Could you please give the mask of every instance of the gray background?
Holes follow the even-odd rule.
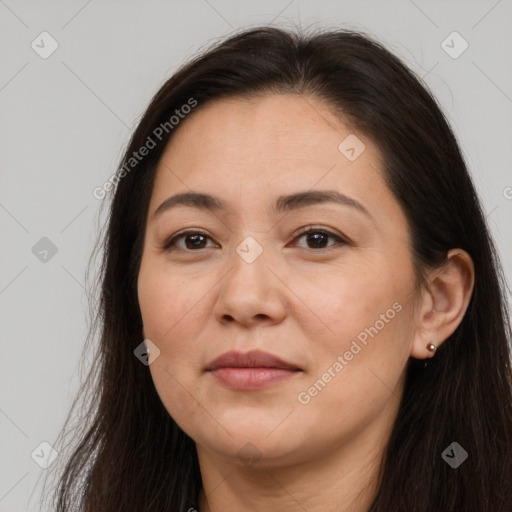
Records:
[[[512,273],[512,229],[510,223],[512,207],[512,69],[511,0],[431,2],[424,0],[368,1],[258,1],[194,0],[185,2],[139,1],[28,1],[0,0],[0,53],[1,165],[0,218],[1,228],[0,307],[2,318],[0,393],[0,512],[36,510],[37,492],[28,500],[44,470],[30,456],[43,440],[51,444],[57,437],[79,383],[78,364],[87,331],[85,269],[96,238],[100,201],[92,196],[93,189],[103,184],[114,171],[131,132],[153,93],[173,71],[197,50],[239,28],[265,24],[360,28],[381,40],[425,80],[442,105],[456,133],[481,197],[509,280]],[[447,54],[441,43],[456,30],[470,45],[457,59]],[[44,262],[32,250],[42,237],[48,237],[58,250]],[[40,41],[45,30],[59,43],[56,51],[44,60],[31,46],[33,41],[48,50],[50,40]],[[461,41],[448,42],[457,51]]]

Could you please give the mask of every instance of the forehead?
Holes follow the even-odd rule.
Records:
[[[182,122],[166,147],[158,166],[150,209],[154,212],[158,205],[171,194],[191,191],[210,192],[227,199],[228,205],[232,198],[240,208],[248,203],[259,206],[265,201],[272,202],[277,196],[316,188],[337,190],[363,203],[371,210],[376,197],[388,211],[398,206],[382,177],[382,158],[379,150],[371,140],[340,120],[326,103],[312,96],[292,94],[267,94],[247,98],[233,97],[213,101],[201,106]],[[352,147],[354,151],[346,153]]]
[[[207,151],[209,156],[228,160],[258,157],[258,161],[271,162],[284,158],[288,161],[309,159],[318,162],[334,163],[340,155],[339,144],[350,134],[355,134],[351,128],[334,114],[326,103],[312,96],[295,94],[261,94],[249,97],[231,97],[213,101],[197,108],[180,126],[168,145],[167,152],[193,163],[205,157]],[[378,154],[376,147],[371,149]],[[358,138],[366,138],[360,134]]]

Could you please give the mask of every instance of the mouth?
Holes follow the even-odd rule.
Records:
[[[303,370],[296,365],[283,360],[271,354],[257,350],[244,353],[232,351],[226,353],[215,359],[206,367],[206,371],[211,373],[215,378],[217,382],[226,387],[236,390],[256,390],[265,388],[291,378],[303,372]]]

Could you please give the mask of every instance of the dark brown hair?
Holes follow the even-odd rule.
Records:
[[[323,100],[351,126],[372,139],[383,154],[385,179],[407,216],[410,225],[414,263],[420,274],[443,263],[450,248],[467,250],[475,265],[475,286],[466,314],[453,335],[442,344],[428,366],[411,358],[408,363],[406,385],[394,427],[381,467],[378,493],[368,512],[510,512],[512,508],[512,385],[510,342],[511,335],[505,293],[506,283],[475,189],[456,140],[441,109],[422,81],[380,43],[363,33],[340,29],[311,33],[266,27],[242,31],[214,45],[181,67],[157,92],[138,125],[127,147],[112,194],[101,267],[97,280],[101,290],[90,335],[98,329],[99,337],[90,372],[71,410],[82,410],[82,423],[61,436],[73,436],[74,445],[59,480],[53,504],[58,512],[80,511],[97,512],[161,511],[184,512],[198,505],[198,494],[202,484],[194,442],[177,426],[164,407],[154,387],[149,370],[133,354],[142,339],[142,323],[137,294],[137,279],[142,251],[147,212],[157,165],[167,142],[179,127],[167,129],[159,143],[135,166],[126,172],[128,160],[170,116],[193,98],[198,108],[221,97],[274,93],[313,95]],[[441,453],[455,440],[470,454],[467,460],[455,470],[443,460]]]

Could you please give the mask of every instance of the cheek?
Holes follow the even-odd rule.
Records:
[[[181,412],[186,411],[185,419],[194,423],[199,405],[193,397],[198,393],[194,387],[197,380],[196,368],[199,368],[197,340],[202,329],[200,321],[201,310],[200,293],[194,289],[194,283],[190,281],[184,282],[176,273],[170,274],[163,271],[157,271],[155,266],[149,271],[141,266],[138,284],[139,303],[146,337],[150,339],[160,350],[159,356],[148,366],[159,398],[171,417],[183,428]]]
[[[201,303],[205,293],[205,285],[204,280],[185,279],[179,272],[168,270],[157,263],[153,265],[149,261],[145,266],[141,266],[138,281],[138,299],[146,336],[156,343],[162,349],[175,338],[181,339],[187,330],[200,328],[199,318],[201,309]],[[178,338],[177,333],[182,333]]]
[[[364,343],[366,329],[372,329],[376,325],[378,331],[390,331],[390,324],[396,324],[395,317],[401,316],[398,310],[403,308],[407,293],[411,286],[408,269],[403,267],[400,275],[394,275],[392,263],[377,254],[372,257],[363,259],[357,253],[342,263],[327,267],[320,272],[308,276],[306,272],[299,271],[296,275],[289,274],[288,281],[294,292],[304,305],[306,314],[297,315],[297,320],[302,322],[303,330],[307,332],[311,342],[313,334],[321,332],[320,338],[328,348],[333,349],[338,353],[349,348],[350,341],[362,333],[360,339]]]
[[[382,408],[382,404],[395,392],[398,396],[399,390],[394,389],[402,376],[409,354],[410,320],[409,291],[412,285],[412,275],[404,265],[399,276],[395,274],[387,262],[373,261],[371,265],[360,263],[357,269],[350,265],[350,270],[338,269],[335,279],[319,278],[303,288],[303,292],[309,299],[323,326],[323,334],[315,338],[316,342],[310,344],[310,359],[315,362],[308,383],[301,389],[303,399],[301,403],[310,402],[306,407],[312,414],[314,410],[332,409],[333,413],[331,417],[333,424],[339,423],[348,414],[358,415]],[[309,331],[311,341],[313,330],[303,324],[303,330]]]
[[[390,302],[390,297],[384,297],[382,301],[375,302],[373,311],[367,310],[365,321],[359,315],[364,309],[338,310],[340,320],[333,326],[338,336],[322,340],[322,350],[316,349],[313,355],[316,360],[315,368],[306,378],[297,393],[298,413],[303,420],[304,427],[312,432],[320,429],[326,438],[348,438],[368,425],[380,416],[387,415],[393,417],[392,411],[396,411],[402,391],[408,354],[407,346],[408,315],[406,306],[401,301]]]
[[[199,288],[197,282],[190,280],[185,281],[175,272],[171,273],[149,266],[141,268],[138,284],[139,302],[144,328],[144,334],[159,348],[160,354],[149,367],[157,391],[170,415],[176,418],[180,410],[187,410],[187,414],[193,415],[196,403],[191,397],[195,396],[194,387],[201,368],[199,341],[203,330],[205,302],[200,300],[204,293],[203,287]]]

